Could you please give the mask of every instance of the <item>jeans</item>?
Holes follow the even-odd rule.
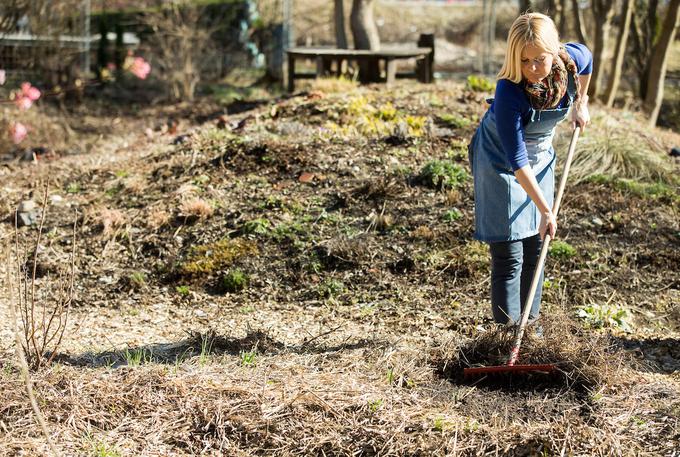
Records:
[[[489,243],[491,256],[491,299],[493,315],[495,322],[503,324],[518,324],[521,320],[522,309],[526,301],[541,250],[542,243],[539,234],[520,240]],[[539,314],[543,282],[543,272],[542,270],[529,317],[529,322],[536,320]]]

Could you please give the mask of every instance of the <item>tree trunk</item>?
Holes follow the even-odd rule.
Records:
[[[565,35],[567,23],[567,0],[559,0],[559,6],[560,14],[557,23],[558,32],[561,38]]]
[[[345,31],[345,26],[344,7],[343,0],[334,0],[334,22],[335,28],[336,46],[340,49],[346,49],[348,48],[346,32]]]
[[[519,0],[519,13],[520,15],[531,11],[532,7],[531,2],[531,0]]]
[[[626,49],[632,16],[635,6],[634,0],[624,0],[623,4],[622,19],[617,37],[616,52],[613,60],[613,64],[607,88],[604,96],[604,100],[607,107],[612,107],[619,86],[624,57]]]
[[[363,49],[378,50],[380,47],[380,40],[373,16],[373,12],[374,0],[353,0],[353,4],[350,18],[352,34],[354,39],[355,49]]]
[[[380,46],[380,40],[375,22],[373,16],[373,12],[374,0],[353,0],[352,9],[350,17],[350,25],[354,41],[355,49],[374,50],[379,50]],[[376,59],[375,61],[362,61],[359,66],[360,68],[360,80],[363,82],[374,82],[380,79],[379,64]]]
[[[596,99],[601,91],[602,67],[607,46],[612,17],[614,12],[613,7],[613,0],[592,0],[592,8],[595,19],[596,19],[593,52],[593,70],[588,93],[591,98]]]
[[[575,23],[575,27],[578,37],[580,43],[587,45],[589,40],[585,31],[582,14],[580,9],[578,0],[572,0],[572,7]]]
[[[651,54],[656,34],[656,25],[658,21],[657,9],[658,5],[658,0],[649,0],[649,2],[640,2],[637,7],[633,19],[633,26],[632,31],[634,50],[634,61],[639,78],[638,95],[640,99],[644,100],[646,96],[648,85]]]
[[[660,35],[653,49],[649,67],[649,74],[646,95],[643,105],[643,109],[649,114],[649,120],[650,126],[656,125],[663,98],[664,85],[667,63],[667,59],[670,47],[673,42],[680,17],[680,0],[670,0],[666,13]]]

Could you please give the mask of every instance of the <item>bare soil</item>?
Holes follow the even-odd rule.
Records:
[[[489,363],[506,353],[503,332],[490,322],[489,263],[486,246],[473,240],[473,193],[470,179],[452,189],[427,186],[419,173],[432,159],[447,160],[468,170],[465,147],[485,106],[485,95],[451,82],[432,85],[373,86],[336,93],[308,91],[290,97],[219,107],[204,99],[188,106],[146,107],[93,121],[93,129],[59,145],[51,159],[2,164],[4,213],[0,233],[5,242],[13,239],[12,211],[29,193],[37,201],[47,181],[49,201],[40,258],[39,289],[67,268],[74,218],[78,224],[75,299],[57,362],[31,375],[54,442],[64,455],[571,455],[674,455],[680,442],[680,345],[680,220],[677,193],[654,198],[595,180],[567,187],[557,236],[575,249],[573,257],[548,259],[543,307],[544,340],[529,336],[522,354],[525,361],[557,363],[558,376],[460,382],[458,370],[466,363]],[[48,451],[34,419],[14,359],[7,299],[3,299],[0,334],[3,367],[0,384],[6,400],[0,406],[0,453],[4,455],[43,455]],[[631,333],[615,327],[591,328],[575,316],[578,307],[594,304],[618,306],[630,312]],[[360,99],[390,118],[391,107],[415,126],[422,115],[425,124],[414,134],[393,122],[386,133],[362,122],[376,116]],[[226,278],[237,269],[248,277],[243,290],[230,289]],[[670,148],[679,136],[659,130],[658,139]],[[35,238],[36,228],[20,228],[21,240]],[[68,144],[90,143],[86,151],[70,151]],[[453,113],[468,121],[453,125],[446,115]],[[213,210],[201,213],[198,200]]]

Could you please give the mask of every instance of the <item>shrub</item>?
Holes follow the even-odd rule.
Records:
[[[441,190],[455,188],[460,186],[470,177],[463,167],[447,160],[435,160],[426,164],[420,172],[419,179],[425,185]]]
[[[221,282],[222,289],[226,292],[230,292],[233,293],[241,291],[248,287],[249,280],[248,276],[239,269],[229,271],[222,279]]]
[[[575,256],[576,254],[576,249],[568,243],[564,241],[558,240],[553,240],[549,248],[549,254],[557,259],[566,260]]]

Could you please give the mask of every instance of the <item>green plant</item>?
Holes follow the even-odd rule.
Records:
[[[81,191],[81,187],[79,183],[75,182],[72,182],[67,185],[66,191],[67,193],[76,194],[80,192]]]
[[[462,218],[462,214],[458,209],[454,208],[453,209],[446,211],[442,217],[444,221],[449,222],[453,222],[458,220]]]
[[[243,291],[248,286],[249,282],[249,277],[239,269],[235,269],[230,271],[222,278],[221,283],[222,288],[225,292],[229,292],[233,293]]]
[[[239,355],[240,359],[241,365],[247,367],[256,367],[256,359],[257,353],[254,349],[250,351],[240,351]]]
[[[392,385],[396,382],[394,381],[398,378],[396,376],[393,368],[389,368],[387,371],[387,378],[388,384]]]
[[[262,218],[258,218],[247,222],[243,225],[242,232],[245,234],[257,234],[264,235],[268,234],[271,223],[267,220]]]
[[[201,186],[208,183],[210,181],[210,177],[206,175],[200,175],[196,177],[195,177],[193,181],[194,184],[198,186]]]
[[[124,185],[120,182],[118,182],[114,185],[105,190],[105,195],[108,197],[112,198],[119,194],[124,188]]]
[[[414,137],[418,137],[422,136],[425,125],[427,118],[423,116],[418,116],[408,115],[405,117],[405,121],[409,129],[409,134]]]
[[[136,290],[142,289],[147,286],[146,280],[146,276],[143,272],[135,271],[128,276],[128,280],[131,287]]]
[[[103,442],[96,440],[91,441],[91,450],[90,455],[93,457],[122,457],[122,453],[114,447],[110,446]]]
[[[179,285],[181,286],[176,286],[176,288],[175,289],[178,294],[184,297],[186,297],[190,295],[190,291],[189,286],[183,285]]]
[[[647,425],[647,421],[644,419],[637,416],[631,416],[630,419],[632,423],[633,423],[639,427],[643,427]]]
[[[153,354],[151,350],[147,350],[146,348],[137,348],[132,350],[126,349],[123,355],[127,365],[130,366],[139,366],[151,362],[153,358]]]
[[[425,165],[422,169],[419,175],[419,180],[427,186],[439,189],[449,189],[456,188],[463,185],[463,183],[469,179],[469,176],[463,167],[447,160],[433,160]]]
[[[368,402],[368,406],[371,413],[375,413],[376,412],[381,408],[383,404],[383,400],[381,399],[375,399],[377,400],[372,400]]]
[[[453,143],[445,152],[445,157],[450,160],[457,161],[462,161],[467,160],[468,155],[467,142],[461,141]]]
[[[568,243],[564,241],[560,240],[554,240],[550,245],[549,249],[549,253],[551,256],[561,260],[566,260],[575,256],[577,252],[575,248]]]
[[[298,222],[292,222],[290,223],[283,223],[276,225],[271,234],[274,239],[279,242],[287,239],[293,241],[295,241],[300,235],[304,235],[306,232],[305,227],[302,223]]]
[[[397,109],[393,106],[391,102],[388,103],[378,108],[378,110],[376,114],[379,119],[386,121],[391,121],[396,118],[398,113]]]
[[[491,92],[495,90],[495,84],[485,77],[476,75],[469,75],[467,78],[467,84],[468,88],[474,91],[481,92]]]
[[[464,117],[458,115],[454,113],[448,114],[450,113],[446,113],[439,116],[440,120],[449,127],[456,129],[460,128],[464,128],[470,126],[472,122],[468,119]]]
[[[630,320],[630,315],[626,309],[622,307],[611,306],[610,304],[601,305],[594,303],[589,305],[584,306],[577,308],[577,316],[585,321],[588,326],[595,329],[604,328],[618,328],[626,332],[631,332],[632,328]]]
[[[116,177],[121,179],[125,178],[129,176],[129,172],[126,170],[119,170],[114,173]]]
[[[331,278],[327,278],[319,285],[318,290],[319,296],[323,299],[331,299],[340,294],[344,291],[345,287],[343,283],[335,280]]]
[[[437,416],[433,421],[433,430],[440,432],[441,432],[452,429],[454,425],[451,420],[441,416]]]
[[[201,340],[201,347],[199,357],[199,366],[205,366],[208,360],[208,358],[212,349],[213,339],[208,335],[202,335]]]

